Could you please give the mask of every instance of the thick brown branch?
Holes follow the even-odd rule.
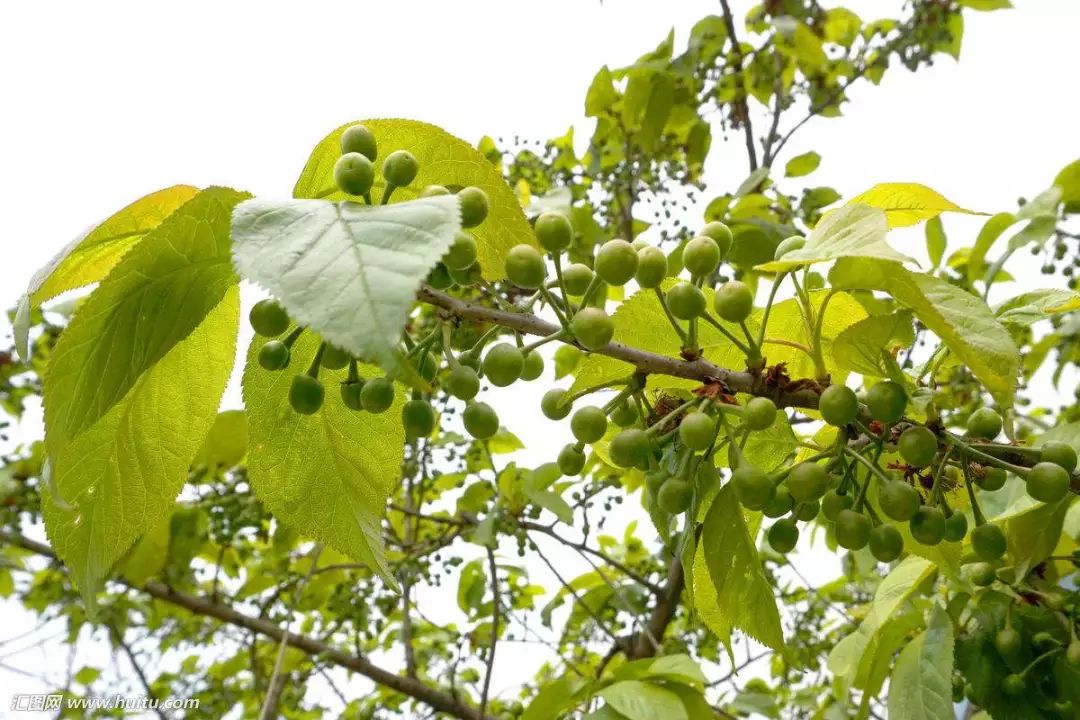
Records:
[[[646,631],[637,636],[631,649],[631,659],[652,657],[663,649],[655,645],[653,639],[662,646],[664,635],[677,610],[685,584],[684,568],[680,556],[676,553],[670,560],[667,577],[662,594],[658,597],[646,625]]]
[[[309,636],[289,633],[286,639],[287,644],[307,654],[337,666],[353,671],[379,684],[410,697],[438,711],[463,720],[495,720],[492,716],[480,713],[477,709],[446,693],[412,678],[395,674],[373,664],[364,657],[349,654]],[[141,588],[129,585],[133,589],[143,591],[155,598],[183,608],[194,614],[213,618],[223,622],[281,642],[286,633],[280,627],[265,619],[248,616],[229,607],[212,602],[207,599],[176,590],[158,581],[149,581]],[[0,540],[49,558],[57,559],[49,546],[6,530],[0,530]]]
[[[722,368],[704,359],[686,360],[646,351],[614,342],[592,352],[621,360],[633,366],[642,373],[665,375],[707,383],[720,381],[729,391],[769,397],[780,407],[816,408],[821,388],[812,382],[797,383],[794,390],[784,390],[769,384],[764,376],[746,371],[741,372]],[[526,334],[541,336],[551,335],[562,330],[559,326],[531,314],[505,311],[458,299],[424,285],[418,292],[419,300],[438,307],[459,318],[492,323]]]

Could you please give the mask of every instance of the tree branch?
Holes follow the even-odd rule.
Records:
[[[724,21],[735,58],[735,64],[740,75],[738,80],[741,90],[734,102],[738,113],[736,119],[740,121],[743,127],[748,158],[751,172],[758,169],[755,143],[749,109],[745,90],[742,86],[741,74],[743,69],[744,56],[738,39],[733,17],[728,0],[720,0],[722,8]]]
[[[490,685],[493,673],[495,655],[499,632],[501,606],[497,570],[497,565],[494,552],[490,546],[486,548],[493,597],[492,618],[492,623],[489,648],[485,662],[485,672],[479,709],[481,716],[486,712],[489,697]]]
[[[150,683],[136,657],[132,648],[124,639],[122,634],[115,626],[110,624],[108,628],[115,644],[122,649],[141,684],[148,699],[153,701],[151,704],[156,715],[162,720],[170,720],[164,711],[160,706],[155,693]]]
[[[495,720],[492,716],[481,713],[475,708],[441,690],[414,679],[395,674],[375,665],[364,657],[349,654],[309,636],[297,634],[286,634],[280,627],[267,620],[246,615],[232,608],[171,588],[162,582],[150,580],[142,588],[126,583],[122,583],[131,589],[144,592],[154,598],[183,608],[194,614],[213,618],[230,625],[247,630],[280,642],[285,638],[288,645],[307,654],[352,671],[441,712],[462,720]],[[49,546],[5,529],[0,529],[0,541],[35,553],[56,560],[56,555]]]
[[[721,382],[729,391],[769,397],[780,407],[795,407],[816,409],[821,388],[815,381],[795,382],[790,390],[771,385],[759,374],[722,368],[704,359],[685,360],[634,348],[617,342],[613,342],[592,352],[624,361],[646,374],[660,374],[703,382]],[[510,312],[488,307],[453,297],[424,285],[418,290],[417,299],[440,308],[458,318],[498,324],[509,329],[531,335],[546,336],[562,330],[559,326],[528,313]]]
[[[663,592],[658,598],[645,627],[646,631],[637,636],[631,648],[631,659],[637,659],[651,657],[661,650],[664,635],[677,610],[685,584],[684,571],[680,555],[676,552],[671,559]]]

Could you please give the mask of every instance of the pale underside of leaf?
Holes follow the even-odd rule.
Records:
[[[376,362],[389,371],[396,367],[398,345],[418,287],[452,242],[460,226],[460,210],[455,196],[441,196],[376,207],[317,200],[250,200],[237,206],[233,219],[233,259],[239,274],[267,288],[298,322],[312,328],[332,344],[352,354]]]

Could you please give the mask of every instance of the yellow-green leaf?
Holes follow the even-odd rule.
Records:
[[[848,205],[861,204],[885,210],[889,228],[909,226],[937,216],[944,212],[954,212],[966,214],[981,215],[988,214],[962,208],[927,186],[917,183],[881,183],[849,200]]]
[[[24,294],[19,301],[14,324],[16,348],[23,359],[28,358],[27,338],[30,313],[34,307],[62,293],[99,281],[112,269],[125,253],[174,211],[193,197],[198,192],[196,188],[184,185],[177,185],[150,194],[130,204],[70,243],[33,275]]]
[[[380,159],[397,150],[408,150],[419,161],[419,172],[411,186],[395,189],[394,200],[414,199],[426,185],[438,184],[450,187],[477,186],[488,195],[490,207],[487,219],[471,231],[478,244],[478,257],[484,277],[490,281],[504,278],[503,260],[508,251],[518,243],[535,244],[534,236],[514,192],[508,185],[495,165],[470,144],[433,125],[413,120],[397,119],[372,119],[360,121],[375,134]],[[333,167],[340,155],[340,137],[353,122],[336,129],[317,144],[308,160],[294,188],[294,198],[352,199],[338,189],[333,178]],[[381,174],[377,173],[371,196],[377,200],[386,186]]]

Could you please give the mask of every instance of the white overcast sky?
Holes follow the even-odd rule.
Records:
[[[542,2],[314,2],[191,0],[172,2],[0,2],[0,308],[13,306],[32,272],[87,226],[149,191],[176,183],[228,185],[264,196],[286,197],[312,146],[333,127],[362,117],[399,116],[431,121],[472,142],[485,134],[547,139],[578,123],[582,140],[591,132],[583,116],[584,92],[599,66],[630,63],[675,27],[680,47],[693,21],[720,10],[716,0],[546,0]],[[825,158],[810,184],[831,184],[848,197],[882,181],[918,181],[932,186],[962,206],[985,210],[1011,209],[1018,195],[1031,196],[1048,186],[1060,166],[1080,156],[1075,76],[1080,12],[1078,0],[1015,0],[1015,11],[969,14],[960,64],[946,58],[916,75],[897,69],[881,87],[860,87],[842,119],[813,121],[788,145],[788,157],[814,148]],[[716,192],[733,187],[747,173],[741,138],[716,138],[707,174]],[[851,0],[844,4],[866,18],[898,12],[900,0]],[[951,248],[973,240],[977,222],[947,217]],[[17,630],[28,617],[0,605]],[[0,672],[0,688],[14,687],[18,676]],[[534,438],[534,428],[513,424],[510,429]],[[752,2],[732,1],[740,19]],[[507,411],[523,398],[498,399]],[[550,446],[536,453],[536,460],[551,459]],[[921,232],[900,237],[921,245]]]

